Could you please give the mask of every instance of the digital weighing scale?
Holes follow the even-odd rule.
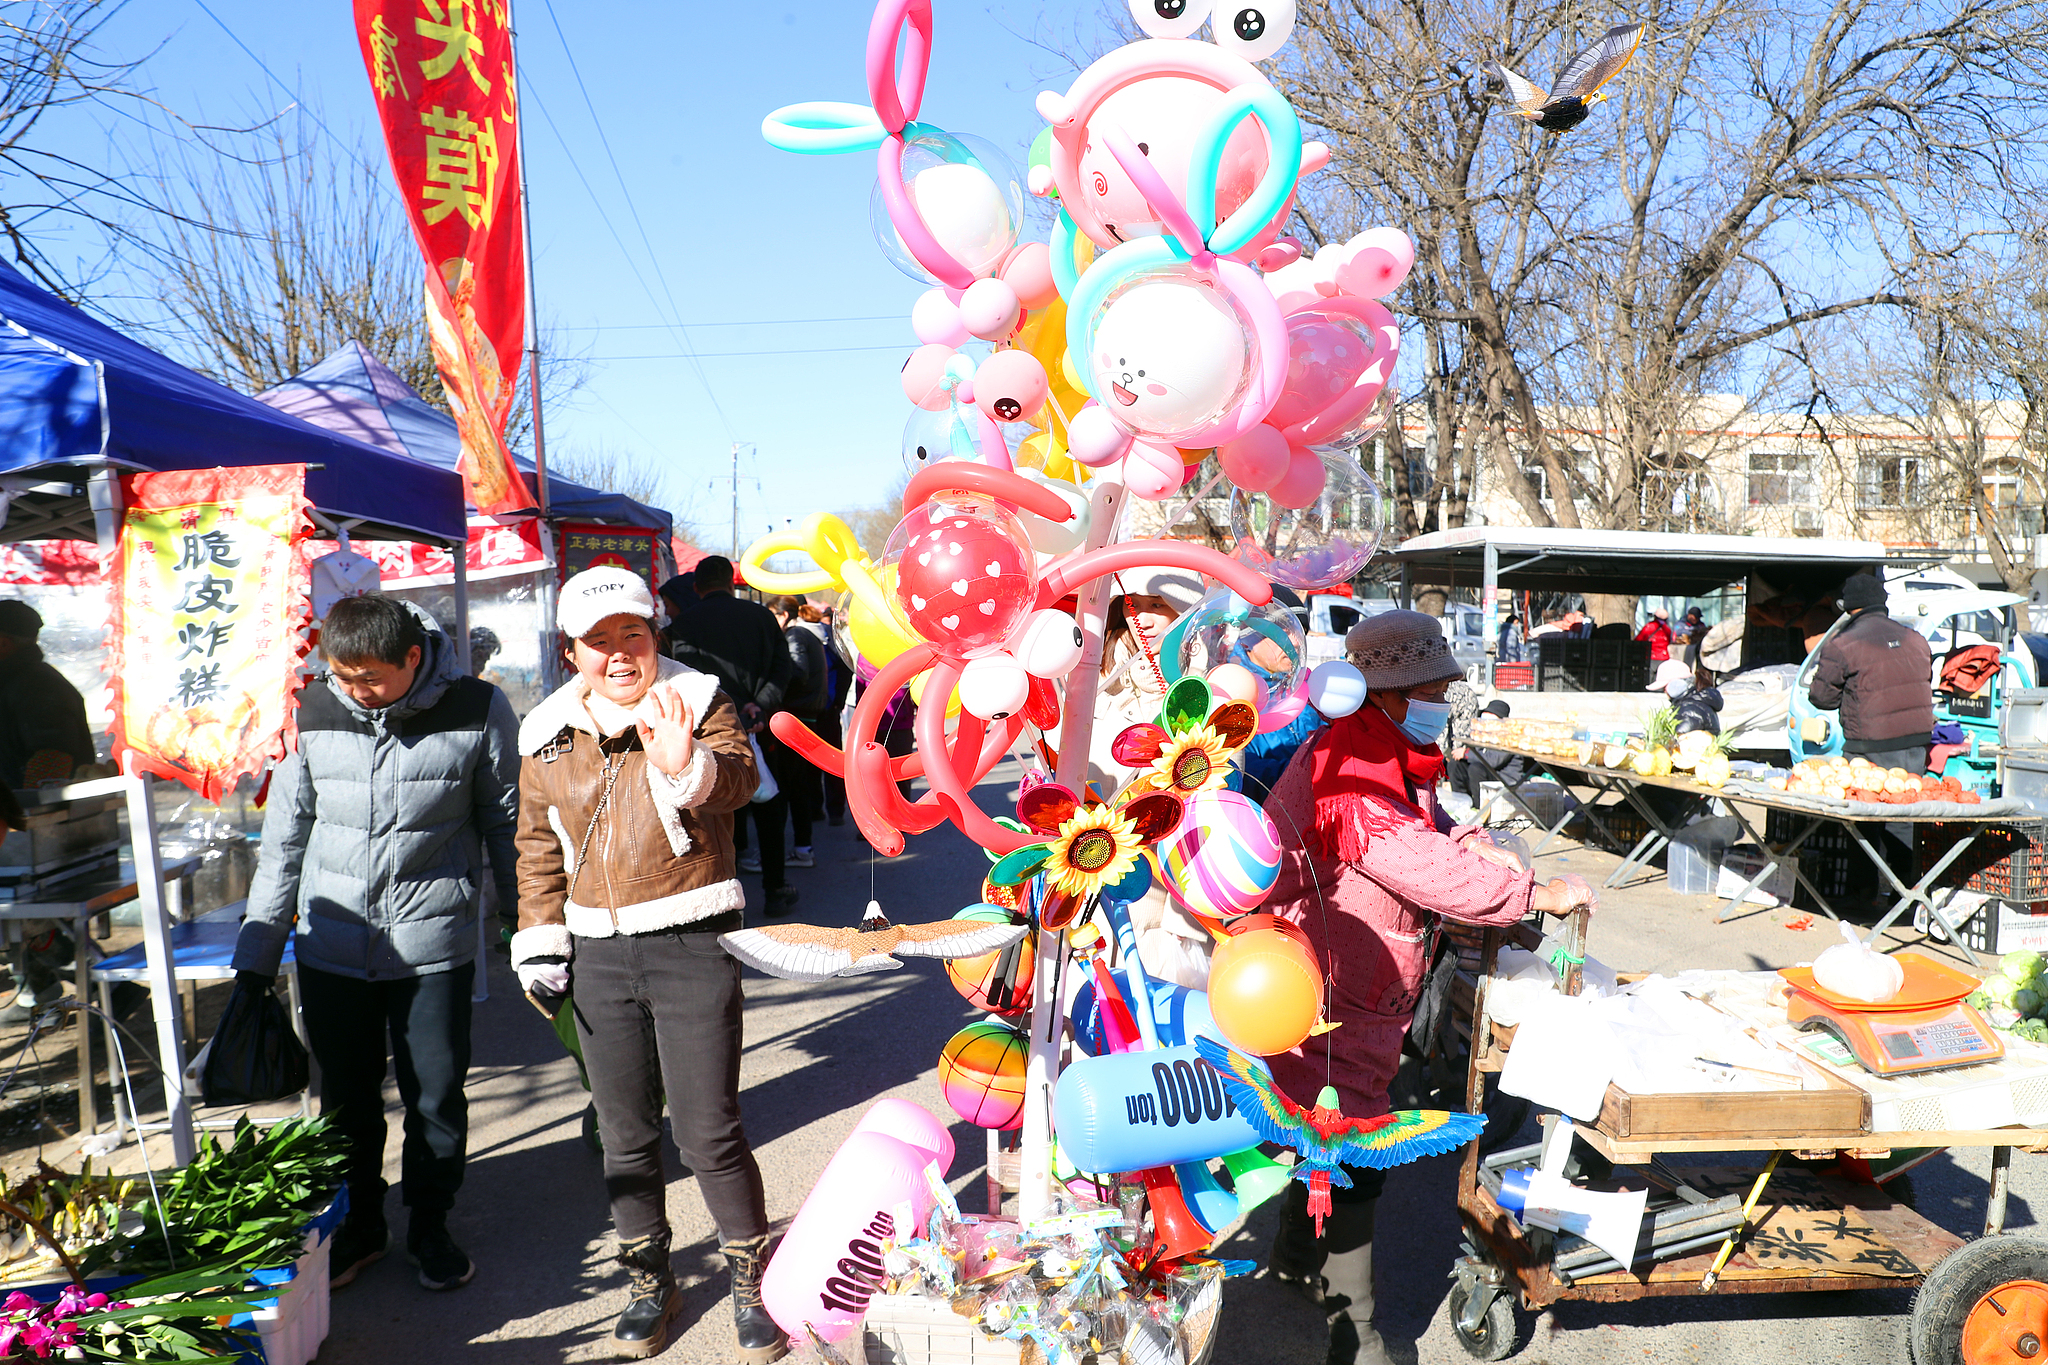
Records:
[[[1877,1004],[1846,997],[1817,985],[1810,967],[1786,968],[1779,973],[1791,987],[1787,1003],[1789,1021],[1801,1030],[1823,1029],[1837,1037],[1867,1071],[1882,1077],[1989,1063],[2001,1058],[2005,1051],[2001,1038],[1964,999],[1980,981],[1916,952],[1900,952],[1893,956],[1906,973],[1903,987],[1893,999]]]

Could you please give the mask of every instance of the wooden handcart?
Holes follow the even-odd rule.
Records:
[[[1873,1132],[1871,1096],[1844,1082],[1825,1090],[1632,1096],[1610,1085],[1598,1119],[1577,1125],[1577,1133],[1601,1160],[1653,1172],[1651,1184],[1701,1175],[1678,1166],[1686,1154],[1752,1152],[1815,1160],[1844,1156],[1880,1161],[1898,1150],[1975,1146],[1992,1149],[1992,1178],[1982,1236],[1967,1242],[1889,1197],[1880,1186],[1807,1173],[1796,1177],[1807,1204],[1835,1208],[1885,1251],[1871,1259],[1877,1273],[1859,1273],[1836,1259],[1820,1269],[1760,1261],[1740,1241],[1710,1290],[1702,1287],[1727,1235],[1622,1269],[1577,1274],[1557,1268],[1555,1234],[1526,1225],[1495,1199],[1499,1177],[1476,1143],[1467,1148],[1458,1178],[1458,1204],[1468,1252],[1455,1268],[1449,1306],[1455,1335],[1470,1356],[1488,1361],[1507,1359],[1519,1346],[1517,1307],[1535,1311],[1559,1301],[1619,1302],[1710,1292],[1723,1295],[1917,1286],[1909,1333],[1914,1365],[2000,1365],[2048,1358],[2048,1239],[2003,1233],[2008,1177],[2013,1151],[2048,1152],[2048,1130],[2018,1127]],[[1531,931],[1520,928],[1485,933],[1467,1075],[1468,1109],[1481,1112],[1489,1076],[1500,1071],[1514,1036],[1485,1015],[1485,989],[1498,949],[1511,938],[1534,947]],[[1746,1237],[1759,1228],[1760,1218],[1736,1230]]]

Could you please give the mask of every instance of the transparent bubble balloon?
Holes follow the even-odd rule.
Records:
[[[1254,607],[1223,586],[1212,589],[1185,617],[1181,630],[1179,662],[1183,676],[1204,676],[1221,665],[1235,663],[1249,670],[1266,687],[1268,708],[1291,699],[1306,680],[1306,639],[1300,620],[1278,601]]]
[[[905,468],[913,476],[932,464],[948,460],[979,460],[980,455],[975,424],[970,420],[967,410],[956,404],[950,404],[937,412],[914,408],[905,425],[902,442],[902,455]]]
[[[1318,448],[1355,450],[1385,428],[1398,400],[1398,389],[1391,380],[1380,392],[1367,410],[1351,423],[1328,435]]]
[[[992,276],[1018,240],[1023,223],[1023,182],[1013,162],[990,142],[973,135],[947,133],[929,128],[906,144],[902,160],[903,182],[930,236],[978,279]],[[914,279],[930,283],[939,281],[915,258],[895,228],[878,184],[871,193],[870,219],[875,238],[890,262]]]
[[[1110,291],[1089,329],[1089,352],[1083,362],[1104,411],[1122,430],[1156,443],[1177,444],[1210,426],[1242,400],[1259,364],[1254,326],[1233,297],[1204,283],[1189,269],[1166,269],[1137,273]]]
[[[1266,495],[1238,490],[1232,496],[1230,519],[1234,556],[1274,583],[1305,592],[1324,589],[1349,580],[1372,558],[1387,528],[1387,512],[1380,488],[1349,452],[1317,449],[1326,472],[1323,492],[1301,509],[1285,508]]]

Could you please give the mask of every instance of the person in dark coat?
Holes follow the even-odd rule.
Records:
[[[697,605],[699,599],[691,573],[679,573],[663,583],[658,590],[662,605],[668,615],[668,624],[663,627],[660,633],[662,652],[670,657],[674,657],[675,638],[673,632],[675,623]]]
[[[777,596],[767,605],[783,628],[795,676],[785,696],[785,708],[818,734],[830,701],[827,650],[819,634],[800,620],[799,613],[805,604],[795,596]],[[824,816],[822,770],[784,745],[777,745],[781,761],[775,770],[776,779],[788,797],[793,843],[787,862],[789,866],[814,867],[812,823]]]
[[[56,668],[46,662],[38,639],[43,622],[39,614],[24,601],[0,600],[0,785],[18,789],[69,778],[77,768],[97,761],[95,742],[82,695]]]
[[[1918,632],[1889,618],[1883,582],[1871,574],[1856,574],[1844,583],[1838,604],[1851,618],[1821,650],[1809,689],[1809,700],[1820,710],[1840,710],[1844,753],[1863,756],[1883,768],[1899,767],[1916,774],[1925,773],[1934,720],[1931,645]]]
[[[795,675],[787,642],[775,616],[764,605],[734,596],[734,571],[730,559],[709,555],[696,566],[693,578],[699,602],[669,626],[674,659],[715,678],[737,707],[742,724],[758,742],[773,774],[786,759],[777,757],[781,746],[767,727],[771,714],[786,707],[786,697]],[[765,912],[772,915],[790,912],[798,901],[798,892],[786,883],[784,841],[789,795],[779,790],[774,797],[742,806],[734,815],[734,842],[740,871],[758,871],[763,878]],[[758,850],[748,848],[747,834],[750,817],[758,837]]]

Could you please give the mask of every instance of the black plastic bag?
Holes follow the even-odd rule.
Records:
[[[202,1101],[209,1105],[250,1104],[279,1100],[303,1092],[309,1081],[309,1056],[294,1032],[284,1006],[273,991],[256,989],[242,979],[236,981],[201,1068]]]

